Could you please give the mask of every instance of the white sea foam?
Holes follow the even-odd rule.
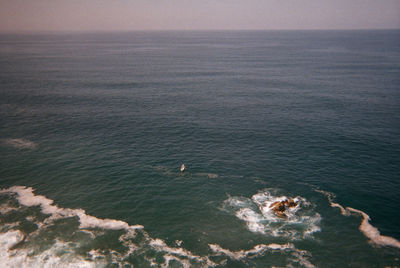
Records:
[[[284,252],[292,248],[292,244],[278,245],[280,244],[258,245],[252,249],[233,252],[225,251],[217,245],[210,246],[214,255],[199,256],[181,247],[183,242],[178,240],[175,247],[169,245],[162,239],[152,238],[138,225],[131,226],[122,221],[107,219],[100,219],[86,214],[84,210],[63,208],[56,206],[52,200],[44,196],[34,194],[33,189],[28,187],[15,186],[7,189],[0,190],[0,194],[5,194],[18,201],[21,213],[29,212],[23,208],[35,206],[39,207],[42,212],[48,216],[44,218],[35,214],[24,215],[25,219],[33,223],[37,224],[38,228],[33,232],[25,234],[19,230],[20,226],[15,222],[7,228],[2,228],[0,236],[0,263],[5,267],[97,267],[107,266],[112,263],[121,265],[128,264],[131,256],[140,256],[156,267],[168,267],[172,265],[187,267],[197,266],[202,267],[210,267],[226,264],[227,258],[220,259],[224,255],[245,263],[254,257],[261,256],[266,252]],[[112,249],[105,249],[90,246],[87,252],[76,253],[90,245],[96,245],[91,242],[99,236],[103,236],[109,230],[124,230],[117,240],[125,248],[120,253]],[[260,213],[250,213],[248,206],[257,209],[256,205],[249,199],[238,198],[236,201],[232,200],[232,204],[237,205],[242,209],[242,218],[255,222],[262,221],[264,216]],[[64,221],[56,221],[56,219],[66,219],[75,218],[79,229],[70,232],[82,234],[71,240],[63,234],[58,235],[57,230]],[[163,259],[151,257],[154,250],[162,254]],[[59,238],[55,241],[47,240],[48,234]],[[11,212],[6,209],[7,205],[3,204],[6,212]],[[209,259],[218,256],[217,260]],[[6,203],[10,205],[15,203]],[[7,224],[3,223],[3,227]]]
[[[91,228],[98,228],[118,230],[123,229],[127,230],[132,229],[141,229],[144,227],[141,225],[135,225],[131,226],[127,223],[123,221],[111,219],[100,219],[90,215],[87,215],[83,209],[70,209],[60,208],[53,204],[54,201],[45,197],[41,195],[34,195],[32,187],[16,186],[10,187],[12,188],[1,190],[1,192],[17,193],[17,199],[21,205],[28,206],[40,206],[43,213],[46,214],[51,214],[54,219],[62,217],[73,217],[78,216],[80,223],[80,229]]]
[[[289,198],[285,196],[275,196],[271,194],[269,190],[265,190],[258,193],[252,196],[253,202],[258,205],[263,215],[271,221],[279,221],[281,220],[273,211],[270,206],[275,202],[281,202],[285,200],[291,199],[299,205],[294,207],[290,207],[286,209],[285,214],[288,218],[295,216],[296,212],[302,208],[306,207],[310,205],[305,199],[301,197]]]
[[[13,230],[20,225],[20,223],[18,220],[17,222],[9,223],[4,223],[0,225],[0,232],[7,232],[11,230]],[[1,220],[0,222],[1,224]]]
[[[228,194],[228,199],[224,201],[224,204],[231,207],[243,208],[247,208],[251,206],[252,204],[251,200],[247,198],[243,197],[233,197],[229,195]]]
[[[260,214],[248,208],[243,208],[239,210],[238,210],[235,215],[240,219],[246,222],[248,229],[253,232],[257,232],[265,234],[266,230],[266,227],[265,222],[268,220]]]
[[[0,205],[0,213],[2,214],[6,214],[12,211],[15,211],[19,209],[19,207],[15,207],[10,205],[9,203],[5,203],[5,204]]]
[[[327,197],[331,207],[336,207],[340,209],[342,215],[346,216],[350,216],[352,211],[354,213],[360,214],[363,218],[359,227],[359,230],[373,243],[380,246],[390,246],[400,248],[400,241],[392,237],[381,235],[378,229],[369,223],[370,218],[368,214],[360,210],[349,207],[344,208],[344,207],[337,203],[334,203],[333,200],[335,196],[334,194],[329,192],[317,189],[314,189],[315,191],[325,195]]]
[[[103,252],[102,254],[99,250],[95,250],[93,249],[89,251],[88,254],[91,258],[92,259],[94,260],[99,259],[104,259],[104,257]]]
[[[370,218],[367,214],[362,211],[349,207],[345,209],[351,212],[357,213],[362,215],[363,219],[360,226],[359,227],[360,231],[367,237],[375,244],[382,246],[390,246],[400,248],[400,241],[399,241],[394,238],[387,236],[381,235],[378,229],[370,224],[369,222]]]
[[[189,251],[185,249],[181,248],[177,248],[169,247],[163,240],[159,239],[151,239],[149,243],[149,245],[158,251],[162,252],[166,252],[176,257],[177,256],[183,257],[197,262],[199,263],[203,263],[208,264],[206,265],[210,267],[212,266],[216,266],[216,264],[209,259],[208,256],[201,257],[193,254]],[[180,260],[180,262],[184,265],[187,263],[181,258],[177,259],[173,258],[176,260]]]
[[[134,230],[128,230],[127,232],[119,237],[119,241],[126,247],[129,249],[125,255],[128,256],[135,253],[140,247],[132,242],[132,240],[136,235],[136,231]],[[144,233],[146,237],[147,237],[147,233]]]
[[[190,262],[187,260],[176,257],[177,256],[167,254],[163,256],[165,260],[165,262],[161,264],[161,267],[165,267],[166,268],[171,267],[170,261],[175,261],[181,264],[184,268],[188,268],[192,266]]]
[[[297,250],[293,252],[292,255],[294,258],[291,260],[295,263],[297,263],[307,268],[315,268],[316,266],[311,263],[308,259],[308,258],[310,255],[307,251],[301,250]],[[292,265],[288,265],[287,267],[293,267]],[[295,266],[298,267],[298,265]]]
[[[340,209],[342,215],[347,216],[351,215],[350,214],[349,211],[348,211],[343,207],[340,204],[333,202],[333,200],[335,197],[336,196],[332,193],[325,191],[317,189],[314,189],[315,191],[320,193],[326,196],[327,197],[331,207],[335,207]]]
[[[80,228],[89,228],[87,227],[115,229],[119,226],[127,229],[127,233],[137,230],[131,226],[126,227],[124,224],[113,225],[114,220],[101,220],[85,214],[83,210],[66,209],[60,208],[54,205],[52,200],[40,195],[33,194],[32,188],[15,186],[8,189],[0,190],[0,193],[10,195],[19,202],[19,207],[11,207],[12,209],[5,209],[2,212],[6,214],[12,210],[17,211],[24,207],[39,206],[44,214],[48,214],[51,216],[41,220],[37,219],[35,215],[26,215],[25,219],[37,225],[37,230],[25,235],[19,229],[18,222],[14,222],[13,225],[7,224],[2,224],[2,233],[0,233],[0,241],[5,241],[8,243],[0,243],[0,259],[1,267],[102,267],[106,265],[105,258],[99,259],[87,258],[75,253],[77,241],[67,242],[56,240],[54,241],[46,239],[43,245],[43,235],[46,236],[47,228],[54,226],[54,219],[74,217],[78,217],[81,222]],[[85,233],[90,232],[89,238],[94,239],[96,233],[81,229]],[[1,205],[6,208],[9,203]],[[7,225],[10,225],[7,229]]]
[[[11,248],[18,243],[22,241],[24,237],[23,233],[17,230],[13,230],[5,233],[0,233],[0,244],[2,248],[6,248],[7,250]],[[3,256],[3,255],[4,254],[0,255]]]
[[[4,144],[20,149],[33,149],[37,147],[37,144],[32,141],[24,139],[18,138],[11,138],[3,140]]]
[[[223,209],[231,213],[233,212],[236,217],[245,222],[248,229],[252,232],[264,234],[279,237],[286,237],[294,240],[308,238],[312,237],[313,233],[320,231],[319,225],[321,220],[321,216],[313,210],[313,206],[305,198],[299,197],[290,198],[297,202],[297,207],[290,207],[286,208],[285,214],[284,218],[277,216],[270,206],[275,202],[287,200],[289,197],[270,194],[275,190],[266,189],[254,195],[250,198],[240,197],[234,197],[228,196],[228,199],[224,201],[224,205]]]
[[[115,263],[124,264],[129,256],[134,255],[138,252],[142,255],[144,249],[150,247],[163,254],[165,262],[159,265],[167,267],[171,261],[178,262],[185,267],[190,267],[192,263],[206,267],[211,267],[217,265],[206,256],[198,256],[183,248],[179,247],[169,247],[162,239],[153,239],[143,230],[141,225],[129,225],[125,222],[111,219],[99,219],[93,216],[86,214],[84,210],[80,209],[75,209],[61,208],[53,204],[53,200],[41,195],[35,195],[31,187],[16,186],[6,189],[0,190],[1,194],[8,194],[14,198],[19,202],[20,207],[27,207],[38,206],[44,214],[50,215],[48,217],[38,221],[35,216],[29,215],[25,218],[35,224],[37,220],[38,229],[28,235],[28,241],[35,241],[46,233],[47,228],[55,226],[57,219],[76,217],[79,221],[80,232],[89,234],[83,241],[70,243],[59,241],[48,249],[41,252],[34,256],[30,252],[35,247],[35,242],[28,242],[28,244],[24,244],[24,248],[19,248],[12,252],[7,250],[14,245],[19,243],[24,240],[24,236],[21,231],[11,229],[17,228],[18,223],[2,229],[1,235],[5,237],[6,244],[0,244],[1,258],[5,259],[1,263],[5,263],[7,267],[65,267],[64,263],[72,264],[68,267],[89,267],[93,266],[98,267],[103,263]],[[94,239],[98,236],[103,235],[106,230],[124,230],[124,234],[120,235],[118,241],[127,249],[122,252],[118,252],[111,250],[92,249],[88,251],[85,259],[81,256],[74,254],[70,245],[84,243],[88,239]],[[137,244],[135,240],[139,228],[141,236]],[[3,204],[5,213],[12,211],[6,208],[8,204]],[[52,254],[58,257],[50,257]],[[2,223],[2,228],[6,225]],[[46,244],[46,249],[50,246]],[[178,241],[179,245],[183,243]]]
[[[240,252],[233,252],[229,250],[225,249],[220,246],[216,244],[209,244],[210,249],[215,253],[219,254],[223,254],[227,256],[232,259],[238,260],[244,257],[243,252],[239,251]]]
[[[13,247],[24,240],[24,235],[21,231],[15,230],[4,233],[0,233],[0,259],[1,267],[45,267],[43,268],[52,267],[103,267],[106,265],[102,262],[86,260],[75,254],[73,249],[70,244],[57,241],[49,248],[37,254],[33,254],[31,250],[22,248],[14,249]]]
[[[319,225],[322,219],[322,218],[319,213],[315,213],[315,215],[311,217],[309,216],[305,216],[302,218],[303,222],[305,222],[307,226],[306,230],[304,231],[304,235],[302,235],[306,238],[307,237],[311,237],[313,233],[322,231]]]
[[[220,246],[216,244],[209,244],[210,249],[217,255],[225,255],[231,259],[239,261],[244,259],[262,256],[267,252],[279,252],[282,254],[288,254],[292,257],[288,260],[292,262],[299,268],[298,264],[307,268],[312,268],[316,267],[307,259],[312,255],[304,250],[296,249],[294,245],[290,243],[284,244],[275,244],[273,243],[268,245],[264,244],[255,245],[252,249],[246,250],[232,251],[225,249]],[[285,267],[293,267],[289,262]]]
[[[227,256],[231,258],[231,259],[238,260],[243,259],[249,256],[253,256],[251,257],[263,255],[266,251],[284,251],[289,249],[293,250],[294,249],[294,245],[290,243],[289,243],[281,245],[279,244],[272,244],[264,245],[266,244],[261,244],[254,246],[254,248],[247,250],[232,251],[223,248],[217,244],[209,244],[210,249],[215,253],[218,254],[222,254]]]

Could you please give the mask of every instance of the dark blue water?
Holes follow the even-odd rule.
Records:
[[[0,186],[0,258],[6,267],[69,266],[92,267],[271,267],[395,267],[400,266],[400,213],[400,31],[383,31],[154,32],[17,35],[0,35]],[[284,215],[279,215],[271,209],[272,202],[294,199],[297,207],[285,207]],[[183,163],[187,166],[183,173],[179,169]]]

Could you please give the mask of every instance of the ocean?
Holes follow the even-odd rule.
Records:
[[[4,267],[400,267],[400,30],[364,30],[357,31],[192,31],[13,34],[0,34],[0,264]],[[187,168],[180,172],[182,163]]]

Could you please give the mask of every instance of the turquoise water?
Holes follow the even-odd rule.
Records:
[[[155,32],[13,35],[0,35],[0,242],[0,262],[6,267],[351,267],[400,267],[400,247],[399,209],[400,195],[400,31],[233,31],[229,32]],[[287,208],[284,217],[279,217],[270,208],[272,202],[293,198],[297,203],[296,208]],[[182,173],[179,166],[184,163],[187,169]]]

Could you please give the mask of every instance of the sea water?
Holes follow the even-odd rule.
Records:
[[[13,34],[0,34],[0,262],[2,267],[400,267],[400,170],[400,31],[376,31],[281,31],[163,32]],[[289,208],[280,216],[271,209],[272,203],[292,198],[298,206]],[[179,171],[182,164],[186,166],[185,172]]]

